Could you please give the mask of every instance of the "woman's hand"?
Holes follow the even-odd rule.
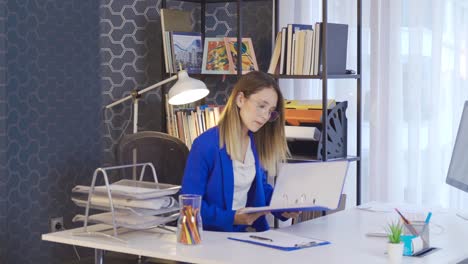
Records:
[[[297,212],[298,211],[294,212],[284,212],[280,215],[283,217],[288,218],[294,218],[298,217],[301,213],[302,212]]]
[[[240,209],[238,210],[237,210],[235,215],[234,218],[234,224],[237,225],[252,225],[254,221],[258,219],[261,216],[268,214],[270,212],[266,212],[248,213],[242,213],[242,210],[244,209]]]

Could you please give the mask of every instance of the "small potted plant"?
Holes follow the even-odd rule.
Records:
[[[403,248],[404,244],[402,243],[401,238],[403,231],[403,225],[399,222],[392,222],[390,223],[389,223],[386,229],[388,238],[387,251],[389,257],[390,263],[401,263],[402,258],[403,254]]]

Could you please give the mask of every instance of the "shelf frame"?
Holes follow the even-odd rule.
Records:
[[[361,150],[362,140],[362,55],[361,51],[362,41],[362,0],[356,0],[357,8],[357,65],[356,74],[328,74],[327,59],[326,49],[321,49],[322,63],[322,75],[283,75],[271,74],[271,76],[277,79],[317,79],[322,81],[322,112],[322,121],[323,119],[322,132],[323,152],[322,161],[336,160],[327,158],[327,139],[328,133],[327,129],[328,123],[328,79],[356,79],[356,92],[357,96],[356,101],[357,107],[356,112],[356,156],[349,156],[343,159],[356,162],[356,204],[361,205],[361,183],[362,185],[361,173],[362,167],[361,162],[362,148]],[[322,25],[320,34],[322,47],[327,47],[327,37],[328,31],[327,27],[328,19],[328,0],[322,0]],[[273,34],[274,37],[279,27],[278,19],[279,15],[279,0],[274,0],[273,5],[273,20],[272,25],[274,25]],[[275,38],[273,37],[272,42],[273,48]]]
[[[361,70],[362,66],[362,56],[361,52],[362,40],[362,0],[356,0],[357,4],[357,65],[356,74],[328,75],[327,60],[327,56],[325,48],[321,50],[322,62],[322,75],[271,75],[277,79],[318,79],[322,81],[322,110],[322,120],[324,120],[322,136],[323,150],[322,161],[327,161],[327,137],[328,133],[327,129],[328,101],[328,79],[357,79],[357,112],[356,129],[357,133],[356,137],[356,159],[346,159],[356,161],[356,204],[361,205],[361,173],[362,137],[362,74]],[[177,0],[188,2],[197,3],[201,4],[201,30],[203,38],[205,38],[205,20],[206,4],[215,3],[237,2],[237,7],[237,54],[241,54],[242,34],[242,8],[243,2],[263,2],[268,0]],[[328,4],[328,0],[322,0],[322,16],[321,43],[322,47],[326,47],[327,42]],[[278,7],[278,0],[273,0],[272,24],[275,28],[272,28],[272,36],[274,36],[279,26],[278,21],[279,12]],[[239,79],[242,75],[242,60],[238,58],[237,63],[237,74]],[[162,0],[161,8],[166,8],[166,0]],[[272,38],[272,50],[274,47],[274,38]]]

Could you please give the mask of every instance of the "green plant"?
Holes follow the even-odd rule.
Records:
[[[390,244],[391,243],[397,244],[401,242],[401,236],[403,232],[403,226],[398,220],[397,222],[393,222],[389,223],[386,229],[387,233],[387,236]]]

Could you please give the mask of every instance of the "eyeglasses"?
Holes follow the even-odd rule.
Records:
[[[279,117],[279,112],[275,110],[273,110],[273,111],[269,109],[269,105],[266,104],[262,102],[259,102],[253,99],[249,98],[248,99],[254,102],[256,107],[257,114],[261,114],[263,115],[267,114],[269,119],[268,118],[268,122],[272,122],[276,121]]]

